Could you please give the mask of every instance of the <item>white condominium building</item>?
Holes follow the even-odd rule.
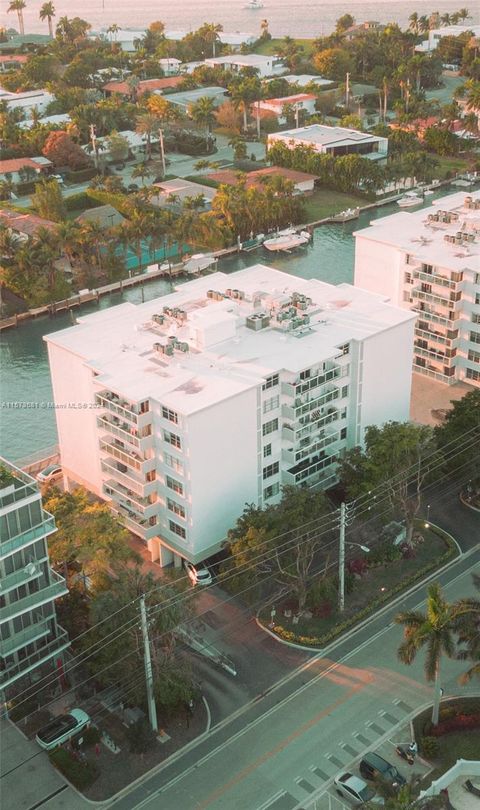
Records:
[[[66,478],[82,484],[110,503],[129,529],[145,540],[155,561],[180,565],[182,557],[197,562],[218,550],[247,503],[262,505],[280,500],[282,485],[291,484],[324,487],[335,479],[335,461],[344,449],[362,441],[367,425],[408,418],[409,410],[414,314],[385,303],[384,296],[374,295],[346,284],[335,286],[318,281],[301,279],[262,265],[257,265],[230,275],[216,273],[179,286],[172,294],[138,305],[128,303],[80,318],[78,325],[47,336],[62,463]]]
[[[463,380],[473,385],[480,386],[480,191],[470,194],[458,193],[436,200],[430,208],[412,212],[400,212],[373,222],[369,227],[355,233],[355,285],[386,296],[392,303],[413,310],[417,315],[414,351],[414,370],[448,384]]]

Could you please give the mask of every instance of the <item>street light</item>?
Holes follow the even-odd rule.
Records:
[[[431,507],[429,503],[427,506],[427,518],[425,524],[424,523],[425,528],[429,528],[430,524],[429,520],[430,510]]]
[[[339,546],[339,592],[338,596],[339,600],[339,611],[343,612],[345,604],[345,547],[346,545],[359,547],[364,553],[369,553],[370,549],[366,546],[358,543],[350,542],[346,543],[345,539],[345,535],[347,512],[347,506],[343,501],[340,508],[340,523]]]

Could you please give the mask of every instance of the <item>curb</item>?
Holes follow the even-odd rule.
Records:
[[[468,558],[473,552],[479,550],[476,546],[462,554],[459,544],[449,533],[437,526],[434,527],[439,529],[453,541],[459,551],[459,555],[446,563],[440,568],[433,571],[422,579],[414,583],[411,587],[397,595],[392,601],[386,602],[384,606],[364,619],[359,623],[354,625],[344,633],[339,635],[331,642],[324,647],[320,647],[313,645],[302,645],[281,638],[271,630],[260,622],[258,615],[255,618],[256,623],[259,628],[279,643],[297,649],[319,653],[325,653],[331,650],[339,643],[347,640],[357,632],[364,628],[370,622],[380,617],[388,610],[402,600],[410,595],[418,588],[427,583],[433,578],[443,573],[451,566],[460,560]],[[431,523],[432,526],[436,525]]]
[[[480,513],[480,508],[478,508],[472,505],[462,497],[462,493],[460,493],[459,498],[460,502],[467,508],[468,508],[475,512]]]

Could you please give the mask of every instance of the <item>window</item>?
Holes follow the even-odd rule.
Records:
[[[276,462],[270,465],[269,465],[263,469],[263,480],[265,480],[270,477],[279,473],[279,462]]]
[[[338,347],[339,351],[343,354],[341,355],[345,355],[349,354],[349,343],[346,343]]]
[[[480,293],[476,293],[475,298],[475,303],[476,305],[480,305]]]
[[[263,436],[269,435],[269,434],[278,430],[278,418],[276,418],[272,420],[263,424],[262,431]]]
[[[470,341],[474,343],[480,344],[480,332],[476,332],[472,331],[470,333]]]
[[[469,379],[479,382],[480,382],[480,370],[472,369],[467,367],[466,372],[466,378]]]
[[[278,494],[280,490],[280,484],[277,482],[265,488],[263,494],[264,499],[266,500]]]
[[[411,273],[407,272],[406,274],[405,272],[404,279],[406,284],[412,284],[412,278]]]
[[[409,254],[406,254],[405,257],[405,264],[410,265],[410,264],[415,263],[414,257],[413,257]],[[413,262],[412,261],[413,258]]]
[[[173,521],[171,519],[169,522],[169,526],[170,530],[178,536],[184,539],[186,538],[186,532],[184,528]]]
[[[173,456],[165,452],[164,455],[164,463],[173,469],[178,473],[183,474],[183,465],[180,460]]]
[[[340,434],[340,439],[346,439],[347,435],[347,428],[342,428]]]
[[[474,313],[472,313],[472,317],[471,319],[473,323],[480,324],[480,314]]]
[[[300,373],[300,380],[304,380],[309,378],[311,375],[311,371],[312,370],[308,369],[303,371]]]
[[[185,518],[186,513],[184,507],[167,497],[167,509],[170,511],[183,518]]]
[[[412,301],[409,291],[404,291],[403,294],[403,301],[407,303],[411,303]]]
[[[262,390],[265,390],[273,387],[279,384],[279,376],[280,375],[276,374],[269,377],[267,377],[263,385],[262,386]]]
[[[348,385],[344,386],[343,386],[341,390],[341,397],[343,398],[348,397],[349,389]]]
[[[170,409],[166,407],[162,406],[162,417],[176,424],[178,423],[178,414]]]
[[[174,479],[169,476],[166,476],[166,486],[170,489],[181,495],[183,495],[183,486],[181,483]]]
[[[472,362],[479,363],[480,363],[480,352],[472,350],[468,350],[468,360]]]
[[[264,446],[263,451],[263,457],[267,457],[271,455],[272,453],[272,445],[270,444],[268,444]]]
[[[263,413],[267,413],[279,407],[280,400],[279,395],[270,398],[266,400],[263,404]]]
[[[164,440],[169,444],[177,448],[177,449],[181,449],[181,440],[179,436],[175,434],[169,432],[164,430]]]

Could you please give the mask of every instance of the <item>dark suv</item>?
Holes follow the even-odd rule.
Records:
[[[406,783],[405,779],[396,768],[376,753],[368,752],[362,759],[359,766],[360,773],[364,778],[372,780],[383,780],[396,786],[400,787]]]

